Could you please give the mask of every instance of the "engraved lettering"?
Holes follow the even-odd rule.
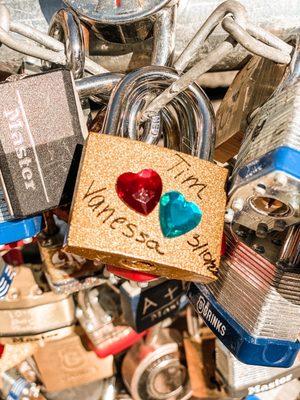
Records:
[[[191,184],[190,183],[189,188],[198,187],[196,186],[200,187],[200,188],[197,193],[198,198],[201,199],[200,193],[207,187],[207,185],[202,183],[199,183],[198,178],[191,175],[182,181],[182,183],[184,183],[192,181],[195,182]]]
[[[149,235],[143,232],[140,232],[140,235],[141,239],[137,238],[135,240],[140,243],[145,243],[147,238],[149,237]]]
[[[164,298],[169,298],[169,299],[171,302],[174,298],[174,292],[176,292],[177,288],[178,287],[172,287],[174,288],[169,287],[168,289],[168,293],[164,295]]]
[[[177,173],[173,177],[174,179],[178,179],[180,177],[184,177],[180,184],[188,184],[188,189],[198,188],[197,195],[197,197],[201,200],[202,198],[200,194],[207,186],[207,184],[203,183],[200,182],[199,178],[193,175],[183,176],[188,172],[189,172],[191,165],[183,156],[177,153],[174,155],[179,158],[179,161],[176,161],[176,163],[166,170],[169,171],[173,171]]]
[[[101,192],[105,190],[107,189],[105,188],[97,189],[96,191],[90,192],[90,190],[91,190],[93,186],[95,181],[93,180],[87,191],[84,196],[83,199],[84,200],[88,197]]]
[[[197,303],[197,309],[199,314],[204,317],[204,319],[208,322],[219,332],[222,337],[226,334],[226,326],[218,318],[210,308],[209,305],[210,305],[208,301],[202,296],[200,296]]]
[[[135,229],[138,227],[134,224],[129,223],[129,224],[126,225],[127,228],[130,232],[130,234],[126,234],[123,232],[121,233],[125,236],[129,238],[130,238],[134,237],[135,233],[135,230],[134,232],[133,228]]]
[[[19,107],[14,110],[9,112],[5,111],[3,114],[7,120],[10,133],[12,141],[17,157],[19,160],[19,165],[21,169],[21,172],[26,190],[30,189],[35,190],[36,187],[33,179],[33,173],[30,167],[32,160],[31,158],[27,156],[26,148],[23,144],[24,142],[23,133],[24,125],[22,119],[21,111]]]
[[[110,212],[110,214],[101,222],[106,223],[109,218],[115,213],[115,209],[108,207],[110,206],[105,206],[105,208],[97,214],[97,218],[98,217],[102,214],[107,213],[105,212]]]
[[[120,217],[115,219],[111,222],[110,227],[112,229],[116,229],[115,224],[122,224],[127,221],[127,219],[123,217]]]
[[[135,239],[136,242],[146,245],[149,249],[153,250],[159,254],[164,256],[164,252],[160,248],[159,242],[155,240],[151,239],[149,234],[142,231],[139,231],[137,225],[130,223],[126,217],[116,217],[108,224],[109,228],[118,232],[124,236],[131,239]],[[87,190],[82,199],[87,201],[87,205],[94,212],[99,208],[104,206],[96,215],[97,219],[103,216],[105,217],[102,221],[103,225],[117,212],[115,208],[111,207],[109,204],[105,204],[106,200],[104,191],[108,188],[103,188],[94,190],[94,185],[95,181],[93,180]],[[119,226],[124,228],[120,232],[118,229]],[[124,226],[125,222],[127,224]]]
[[[161,255],[165,255],[164,254],[159,248],[159,243],[157,241],[153,240],[148,240],[146,244],[146,245],[149,249],[153,249],[156,250],[157,253]]]
[[[146,297],[144,300],[143,315],[144,316],[147,312],[150,307],[157,307],[158,305],[158,304]]]
[[[88,207],[91,207],[93,210],[94,211],[102,205],[105,201],[105,200],[104,196],[100,195],[101,196],[95,196],[90,199],[88,203]],[[94,200],[97,200],[95,203]]]
[[[196,233],[196,234],[193,235],[192,239],[187,240],[188,245],[189,245],[193,248],[191,252],[198,252],[198,256],[202,258],[205,266],[206,266],[209,271],[215,275],[217,274],[218,270],[216,263],[216,259],[213,259],[211,252],[209,250],[208,243],[200,243],[200,235]]]

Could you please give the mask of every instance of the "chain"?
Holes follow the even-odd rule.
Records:
[[[64,44],[43,32],[24,24],[17,22],[11,20],[10,14],[6,6],[2,4],[0,7],[0,42],[12,49],[26,55],[41,59],[42,60],[61,65],[67,65],[67,60]],[[100,74],[108,72],[108,71],[85,56],[85,69],[92,74]],[[42,46],[40,46],[15,39],[11,34],[12,32],[16,33]]]
[[[148,104],[143,113],[141,119],[143,121],[156,114],[181,92],[198,79],[202,75],[222,60],[227,54],[233,50],[238,43],[252,53],[269,59],[277,63],[288,64],[291,60],[290,54],[293,48],[272,34],[248,22],[245,8],[240,3],[230,0],[221,5],[212,13],[174,64],[175,69],[182,72],[190,61],[194,59],[197,54],[198,49],[211,34],[220,22],[223,28],[230,35],[220,44],[196,64],[156,98]],[[230,13],[232,17],[225,16]]]

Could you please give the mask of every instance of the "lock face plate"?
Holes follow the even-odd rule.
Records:
[[[300,156],[300,142],[299,138],[300,120],[298,111],[300,102],[300,81],[298,80],[293,84],[283,88],[272,96],[261,108],[253,118],[245,133],[245,137],[238,155],[231,179],[229,207],[233,207],[237,200],[242,206],[234,213],[234,221],[256,231],[259,224],[265,224],[268,230],[277,229],[277,226],[288,226],[299,222],[300,198],[300,174],[299,170]]]
[[[250,395],[256,395],[278,387],[294,379],[300,378],[300,364],[297,359],[293,366],[287,369],[283,368],[262,367],[253,365],[249,365],[242,363],[235,358],[225,346],[218,340],[216,342],[216,362],[217,374],[225,388],[226,392],[230,397],[239,398]]]
[[[169,278],[201,281],[206,283],[216,279],[220,256],[226,196],[224,188],[227,171],[207,161],[174,151],[114,136],[90,133],[81,166],[81,173],[77,183],[75,199],[71,213],[70,228],[66,243],[66,251],[81,255],[89,259],[96,259],[105,263],[127,268],[144,271]],[[116,184],[119,177],[126,172],[136,173],[147,168],[155,170],[161,177],[163,186],[161,199],[152,212],[147,215],[143,215],[131,209],[119,196],[116,189]],[[143,202],[153,194],[144,187],[131,194]],[[194,209],[201,209],[202,218],[199,224],[194,228]],[[161,226],[163,218],[169,232],[176,233],[176,237],[164,236]],[[178,234],[177,226],[183,229]]]
[[[88,2],[84,1],[66,0],[65,3],[72,7],[77,13],[92,20],[106,24],[123,24],[138,21],[153,14],[158,11],[167,4],[171,0],[105,0],[107,1],[99,0],[92,0]]]
[[[243,363],[247,364],[271,367],[282,367],[286,368],[292,366],[300,349],[300,343],[284,340],[279,340],[272,338],[258,337],[252,335],[229,314],[226,311],[216,300],[205,285],[191,283],[188,293],[188,297],[197,312],[208,326],[237,359]]]
[[[124,313],[125,319],[137,332],[141,332],[147,329],[161,321],[176,314],[180,308],[181,303],[181,299],[184,293],[184,287],[183,282],[174,280],[168,280],[153,286],[151,284],[146,288],[141,290],[140,293],[135,294],[133,290],[131,291],[130,283],[126,282],[120,287],[121,301],[122,307]]]
[[[54,342],[48,343],[34,354],[34,358],[36,362],[47,391],[52,392],[60,391],[79,385],[87,384],[94,381],[112,376],[113,372],[113,356],[102,359],[98,358],[94,352],[86,350],[80,338],[77,334],[73,334],[68,337]]]
[[[0,176],[4,194],[7,202],[10,214],[16,218],[22,218],[67,203],[71,201],[83,140],[84,125],[82,112],[77,94],[74,87],[74,82],[70,71],[64,70],[58,70],[51,72],[30,76],[14,82],[5,82],[0,85],[0,97],[6,100],[0,103],[0,126],[1,130],[0,149]]]

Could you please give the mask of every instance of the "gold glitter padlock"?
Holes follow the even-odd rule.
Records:
[[[177,151],[109,135],[90,133],[85,147],[71,212],[70,227],[66,242],[66,251],[110,264],[172,278],[208,283],[216,279],[220,255],[226,197],[225,186],[227,171],[211,162],[180,152],[184,151],[200,156],[192,147],[202,148],[199,142],[190,140],[187,149],[180,145]],[[113,132],[113,128],[124,137],[124,127],[128,127],[126,121],[118,119],[118,126],[106,121],[116,120],[116,106],[114,98],[127,87],[126,103],[131,101],[132,86],[128,87],[131,77],[127,76],[114,92],[108,108],[104,132]],[[195,101],[195,96],[201,89],[195,84],[182,94],[186,97],[192,93],[197,107],[202,108]],[[151,78],[157,82],[159,76],[148,74],[146,82],[148,88],[151,84]],[[174,72],[170,72],[164,85],[167,86],[174,77]],[[166,143],[175,142],[171,136],[173,130],[168,128],[169,136]],[[187,143],[188,135],[179,137],[181,145]],[[195,124],[192,128],[200,136],[201,128]],[[130,75],[146,77],[139,71]],[[120,95],[116,100],[122,104],[124,99]],[[201,137],[202,142],[209,139]]]

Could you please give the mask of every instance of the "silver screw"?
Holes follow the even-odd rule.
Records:
[[[232,206],[231,206],[234,211],[238,211],[237,212],[242,210],[244,205],[244,200],[242,198],[238,198],[236,199],[232,202]]]
[[[225,217],[225,222],[227,223],[231,223],[233,220],[234,214],[234,210],[230,208],[226,210]]]

